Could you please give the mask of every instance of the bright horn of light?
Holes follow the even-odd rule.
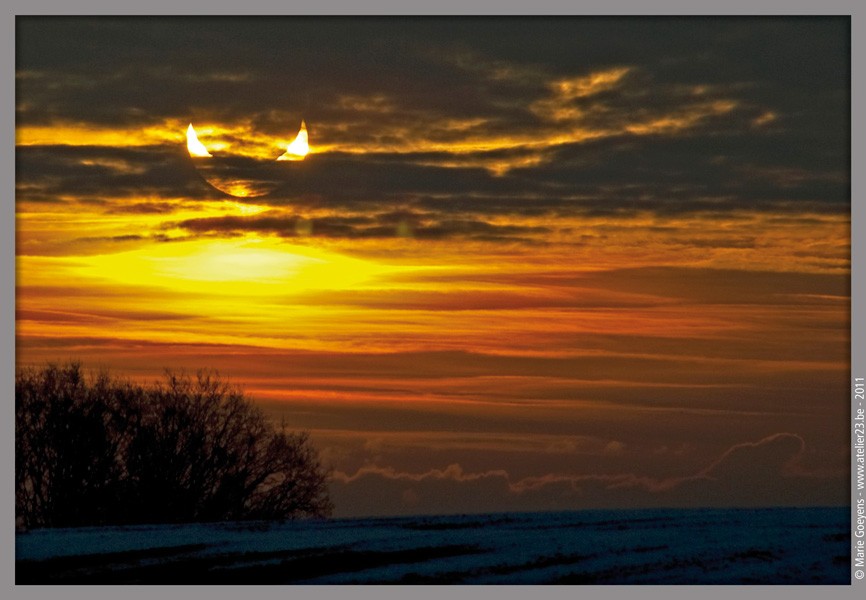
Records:
[[[296,137],[288,146],[286,152],[277,159],[278,161],[287,160],[303,160],[305,156],[309,153],[308,136],[307,129],[304,121],[303,120],[300,129]]]
[[[187,146],[190,156],[197,157],[210,157],[212,156],[205,147],[199,140],[192,124],[190,122],[187,132]]]

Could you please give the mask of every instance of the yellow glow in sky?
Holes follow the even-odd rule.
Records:
[[[71,257],[63,269],[67,277],[124,285],[141,285],[168,288],[175,291],[187,291],[251,295],[272,294],[290,294],[295,292],[350,287],[361,283],[385,269],[367,262],[324,251],[287,245],[279,240],[252,237],[239,239],[198,240],[150,245],[130,251],[86,257]]]

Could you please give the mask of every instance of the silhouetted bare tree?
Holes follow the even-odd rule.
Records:
[[[290,433],[272,423],[236,389],[209,372],[201,372],[194,378],[167,372],[165,382],[147,388],[101,374],[87,380],[79,363],[62,366],[50,365],[41,369],[20,369],[16,375],[16,517],[27,527],[257,519],[289,519],[306,516],[328,516],[333,508],[327,494],[327,478],[306,433]]]

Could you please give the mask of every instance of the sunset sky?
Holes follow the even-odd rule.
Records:
[[[309,433],[333,475],[335,516],[660,506],[844,504],[848,502],[848,400],[850,324],[849,18],[72,18],[18,17],[16,49],[16,361],[19,366],[78,360],[86,367],[150,382],[167,369],[217,368],[272,416]],[[239,172],[278,188],[267,196],[240,182],[226,195],[205,181]],[[311,151],[304,160],[278,161],[304,121]],[[186,148],[190,122],[212,157],[191,159]]]

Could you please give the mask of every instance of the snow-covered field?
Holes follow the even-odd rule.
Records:
[[[847,508],[776,509],[733,509],[598,511],[340,520],[278,524],[236,523],[36,530],[16,535],[16,583],[269,584],[291,583],[365,584],[369,583],[442,584],[520,584],[689,583],[848,584],[850,580],[849,512]]]

